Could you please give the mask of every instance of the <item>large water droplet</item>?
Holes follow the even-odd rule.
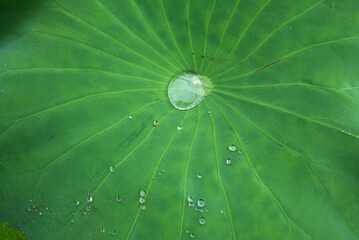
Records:
[[[235,145],[233,145],[233,144],[229,146],[229,150],[233,152],[237,150],[235,149],[237,149]]]
[[[177,126],[177,130],[180,131],[182,130],[182,127],[181,126]]]
[[[88,202],[92,202],[93,201],[93,197],[91,196],[88,197]]]
[[[143,190],[140,191],[140,196],[144,197],[146,194],[147,193]]]
[[[202,76],[196,73],[186,72],[176,76],[171,82],[168,89],[168,96],[171,103],[176,109],[183,110],[187,110],[193,108],[199,104],[204,98],[206,94],[205,84],[204,84]]]
[[[145,198],[144,197],[140,197],[139,200],[139,201],[141,204],[145,203]]]
[[[199,222],[202,226],[203,225],[206,223],[206,218],[205,217],[201,217],[199,220]]]
[[[200,198],[197,202],[198,207],[204,207],[205,205],[205,200],[201,198],[201,200]]]

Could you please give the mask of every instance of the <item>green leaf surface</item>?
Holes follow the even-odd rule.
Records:
[[[349,0],[127,0],[52,0],[0,5],[0,220],[24,232],[32,239],[190,239],[192,234],[195,239],[282,240],[359,240],[359,19],[359,1]],[[175,109],[168,100],[167,89],[172,79],[182,72],[196,72],[212,82],[213,88],[201,103],[193,109],[182,111]],[[199,199],[205,200],[205,207],[196,207]],[[147,192],[140,200],[140,190]],[[202,217],[206,219],[205,224],[199,224]]]

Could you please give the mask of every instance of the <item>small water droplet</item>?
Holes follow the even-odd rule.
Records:
[[[74,220],[72,218],[71,223],[74,223]]]
[[[233,152],[237,150],[235,149],[237,149],[235,145],[231,144],[233,145],[229,145],[229,150]]]
[[[89,204],[86,208],[87,211],[90,211],[91,210],[91,206]]]
[[[190,235],[191,238],[194,238],[195,236],[194,232],[193,234],[192,232]]]
[[[146,194],[147,193],[143,190],[140,191],[140,196],[144,197]]]
[[[142,205],[141,208],[141,210],[145,210],[146,209],[146,205]]]
[[[141,204],[145,203],[145,198],[141,196],[139,199],[139,201]]]
[[[93,197],[91,196],[89,196],[87,200],[88,202],[92,202],[93,201]]]
[[[204,207],[205,205],[205,200],[202,198],[198,200],[197,203],[198,207]]]
[[[230,158],[227,158],[226,160],[226,164],[228,165],[232,165],[230,164],[232,163]]]
[[[165,172],[167,170],[163,169],[162,172]]]
[[[48,207],[46,207],[45,209],[47,212],[48,208]]]
[[[114,229],[112,233],[114,234],[112,235],[117,235],[117,231],[115,230]]]
[[[208,113],[211,114],[211,110],[208,110]]]
[[[242,152],[242,150],[238,150],[238,153],[241,154]]]
[[[4,66],[7,67],[9,65],[5,63]]]
[[[222,214],[225,212],[221,209],[220,212]]]
[[[40,216],[42,216],[42,212],[41,211],[37,214]]]
[[[117,196],[116,200],[119,202],[122,202],[122,197],[121,196]]]
[[[191,232],[190,231],[187,227],[186,232],[187,233]]]
[[[129,119],[132,119],[134,117],[131,115],[129,115]]]
[[[206,224],[206,218],[205,217],[201,217],[199,220],[199,223],[202,225]]]
[[[188,199],[187,199],[189,203],[192,203],[193,202],[193,198],[192,197],[188,197]]]
[[[110,172],[114,173],[116,171],[116,167],[115,166],[111,166],[110,168]]]
[[[203,175],[199,174],[197,175],[198,179],[201,179],[203,177],[201,176]]]
[[[153,125],[154,127],[158,126],[159,122],[158,121],[154,121]]]
[[[195,205],[193,203],[189,203],[189,206],[192,207]]]
[[[92,193],[90,192],[88,192],[88,195],[92,195]]]
[[[180,131],[182,130],[182,127],[181,126],[177,126],[177,130]]]
[[[105,231],[105,229],[101,229],[101,233],[104,233]]]
[[[76,201],[76,206],[79,206],[80,205],[80,201]]]

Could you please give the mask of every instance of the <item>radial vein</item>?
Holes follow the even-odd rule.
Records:
[[[201,105],[199,105],[198,108],[198,113],[196,126],[192,139],[189,150],[187,158],[187,162],[186,162],[184,178],[183,194],[183,198],[181,215],[181,219],[179,233],[179,239],[182,239],[183,226],[184,218],[184,214],[186,199],[187,180],[188,170],[192,152],[193,150],[194,143],[196,138],[199,127],[201,110]]]
[[[315,120],[308,117],[302,116],[296,113],[288,111],[288,110],[280,108],[260,102],[259,102],[245,98],[234,95],[227,92],[215,89],[213,89],[213,91],[232,97],[240,100],[248,102],[265,107],[271,109],[288,114],[304,120],[308,121],[327,127],[355,138],[359,140],[359,136],[339,128],[326,123]]]
[[[109,13],[111,17],[113,17],[117,22],[118,20],[119,24],[123,26],[127,32],[139,39],[142,42],[164,60],[175,69],[178,71],[179,71],[179,67],[178,69],[175,65],[162,55],[155,49],[146,41],[136,34],[126,25],[116,16],[115,16],[113,12],[112,12],[103,4],[98,0],[95,0],[99,5],[101,7],[108,13]]]
[[[212,81],[215,82],[226,82],[232,80],[239,79],[246,76],[250,75],[259,71],[260,70],[273,65],[273,64],[283,60],[292,56],[310,49],[313,48],[326,45],[337,43],[342,41],[351,40],[359,37],[359,33],[355,35],[350,37],[342,38],[330,41],[322,42],[318,43],[299,49],[288,54],[275,60],[270,64],[268,64],[258,69],[245,73],[241,75],[229,78],[223,79],[216,81]],[[215,75],[214,77],[217,77],[229,72],[228,70],[222,74]],[[230,70],[234,69],[236,67],[232,67]]]
[[[64,14],[78,21],[79,22],[89,26],[94,30],[103,36],[110,39],[115,42],[116,42],[121,46],[133,53],[141,58],[145,59],[148,62],[167,72],[171,74],[174,74],[166,68],[147,58],[143,55],[129,47],[127,45],[120,41],[116,38],[104,32],[100,29],[94,25],[79,17],[75,15],[67,9],[63,8],[61,5],[60,8]]]
[[[213,0],[212,6],[210,10],[209,16],[208,16],[206,24],[205,37],[203,49],[202,59],[200,69],[200,71],[201,73],[204,65],[204,59],[206,55],[208,35],[209,26],[211,18],[212,15],[215,7],[216,1],[217,0]]]
[[[131,65],[139,69],[145,70],[145,71],[150,73],[155,74],[165,79],[167,78],[166,76],[158,73],[142,66],[129,62],[116,56],[105,51],[88,45],[73,39],[61,36],[55,35],[52,34],[39,31],[30,31],[30,32],[56,39],[64,40],[70,42],[75,45],[77,45],[85,49],[87,49],[98,52],[104,55],[108,55],[110,57],[117,59],[117,60],[129,65]]]
[[[225,59],[229,59],[237,48],[243,38],[250,27],[257,17],[262,11],[270,2],[272,0],[268,0],[267,2],[262,5],[262,6],[253,17],[247,25],[241,34],[236,43],[229,54],[225,57]],[[209,74],[216,72],[215,71],[223,64],[220,64],[214,69]]]
[[[153,179],[161,162],[170,146],[172,143],[175,137],[178,132],[178,130],[176,129],[173,134],[171,138],[161,155],[154,169],[152,174],[151,179]],[[139,207],[136,213],[135,218],[127,235],[126,240],[129,239],[135,226],[139,216],[140,211],[142,206],[139,206]],[[145,201],[148,196],[153,182],[154,181],[150,181],[148,186],[146,190],[146,194],[145,199]],[[181,127],[189,114],[189,111],[187,111],[181,123]],[[173,111],[175,111],[174,109]]]
[[[331,198],[328,191],[320,181],[313,166],[314,164],[310,159],[303,154],[289,147],[275,138],[270,134],[262,128],[249,119],[242,113],[236,108],[227,103],[220,98],[214,95],[214,97],[220,101],[235,112],[244,119],[250,124],[262,133],[268,138],[276,143],[282,147],[287,151],[296,155],[301,159],[305,161],[308,164],[314,178],[318,185],[326,196],[328,200],[330,205],[334,211],[340,218],[348,230],[351,231],[345,223],[341,216],[335,207]]]
[[[249,59],[265,42],[278,31],[283,27],[289,23],[293,21],[311,10],[326,0],[321,0],[315,4],[299,14],[286,21],[280,25],[264,38],[265,39],[247,55],[244,59],[239,62],[242,63],[243,63]],[[231,71],[237,67],[235,66],[234,66],[223,72],[214,76],[215,77],[221,76]]]
[[[228,199],[224,186],[222,182],[219,166],[219,157],[217,144],[216,131],[214,119],[214,117],[211,117],[212,129],[213,143],[215,154],[216,163],[217,175],[220,186],[225,199],[227,211],[231,227],[233,238],[235,240],[236,240],[236,236],[233,222],[229,204]],[[206,99],[205,103],[208,110],[210,109]]]
[[[82,97],[79,98],[50,108],[42,110],[38,112],[16,119],[0,136],[0,139],[7,132],[17,123],[23,120],[37,116],[37,115],[45,113],[54,110],[64,107],[68,105],[76,103],[90,98],[102,96],[113,95],[124,93],[136,92],[143,91],[156,91],[160,90],[164,91],[167,89],[129,89],[131,90],[126,90],[111,92],[106,92],[93,94]]]
[[[115,163],[115,168],[117,168],[134,153],[140,146],[147,141],[147,140],[156,129],[157,128],[152,128],[152,129],[142,141],[138,144],[122,159],[116,164]],[[112,173],[110,170],[107,175],[105,177],[96,188],[93,192],[92,195],[93,197],[97,192],[112,174]],[[86,205],[86,201],[85,201],[71,219],[72,220],[76,217],[81,210]],[[175,109],[171,111],[159,120],[161,123],[175,111]],[[68,225],[68,227],[71,223],[71,221],[70,222]]]
[[[258,173],[254,169],[254,167],[250,159],[242,141],[240,138],[238,133],[236,129],[232,123],[229,119],[224,113],[218,105],[214,101],[210,99],[227,122],[232,130],[236,138],[240,145],[247,160],[248,166],[252,169],[254,174],[258,181],[262,186],[270,195],[275,202],[286,219],[290,232],[291,239],[294,239],[293,235],[292,228],[289,221],[290,220],[287,214],[276,197],[275,196],[264,183],[261,179]]]
[[[134,0],[130,0],[138,13],[141,19],[148,29],[154,36],[160,44],[168,53],[181,67],[181,68],[185,68],[183,66],[171,52],[163,43],[158,36],[149,25],[148,23],[141,12]]]
[[[163,0],[161,0],[161,7],[164,18],[169,31],[173,41],[174,41],[174,43],[181,57],[185,64],[188,69],[190,68],[187,62],[184,57],[182,52],[179,47],[174,35],[168,21],[166,13],[164,7]]]
[[[214,58],[216,57],[221,47],[227,30],[230,23],[235,12],[240,1],[241,0],[237,0],[236,4],[235,5],[232,10],[230,17],[228,19],[223,31],[220,41],[214,54],[213,57]],[[208,69],[211,65],[213,61],[210,61],[205,69],[203,74],[205,74],[206,73]]]

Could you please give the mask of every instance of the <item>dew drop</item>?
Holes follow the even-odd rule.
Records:
[[[76,201],[76,206],[79,206],[80,205],[80,201]]]
[[[208,114],[211,114],[211,110],[208,110]]]
[[[200,174],[197,175],[198,179],[202,179],[202,175]]]
[[[90,211],[91,210],[91,206],[89,204],[86,208],[87,211]]]
[[[191,207],[193,207],[195,205],[192,203],[187,204]]]
[[[41,211],[37,214],[40,216],[42,216],[42,212]]]
[[[129,119],[132,119],[134,117],[131,115],[129,115]]]
[[[117,235],[117,231],[115,230],[114,229],[112,233],[114,234],[112,235]]]
[[[92,202],[93,201],[93,197],[91,196],[89,196],[87,200],[88,202]]]
[[[122,197],[121,196],[117,196],[116,200],[119,202],[122,202]]]
[[[158,126],[159,122],[158,121],[154,121],[153,125],[154,127]]]
[[[142,205],[141,208],[141,210],[146,210],[146,205]]]
[[[198,207],[204,207],[205,205],[205,200],[202,198],[198,200],[197,203]]]
[[[241,155],[242,151],[243,150],[238,150],[238,154],[239,152]]]
[[[222,214],[225,212],[221,209],[220,212]]]
[[[206,224],[206,218],[205,217],[201,217],[199,220],[199,223],[202,225]]]
[[[182,127],[181,126],[177,126],[177,130],[180,131],[182,130]]]
[[[104,233],[105,231],[105,229],[101,229],[101,233]]]
[[[187,233],[191,232],[190,231],[187,227],[186,232]]]
[[[237,149],[235,145],[233,145],[233,144],[229,146],[229,150],[233,152],[237,150],[235,149]]]
[[[230,158],[227,158],[226,160],[226,164],[229,165],[233,164],[232,163]]]
[[[197,106],[204,98],[206,94],[206,90],[204,80],[200,74],[188,72],[184,72],[176,76],[171,82],[168,89],[168,96],[171,103],[176,109],[183,110],[188,110],[193,108]],[[207,77],[205,81],[210,81]]]
[[[116,171],[116,167],[115,166],[111,166],[110,168],[110,172],[114,173]]]
[[[145,203],[145,198],[141,196],[139,199],[139,201],[141,204]]]
[[[195,236],[194,232],[193,234],[192,232],[190,235],[191,238],[194,238]]]
[[[140,191],[140,196],[144,197],[146,194],[147,193],[143,190]]]
[[[188,199],[187,199],[189,203],[192,203],[193,202],[193,198],[192,197],[188,197]]]

